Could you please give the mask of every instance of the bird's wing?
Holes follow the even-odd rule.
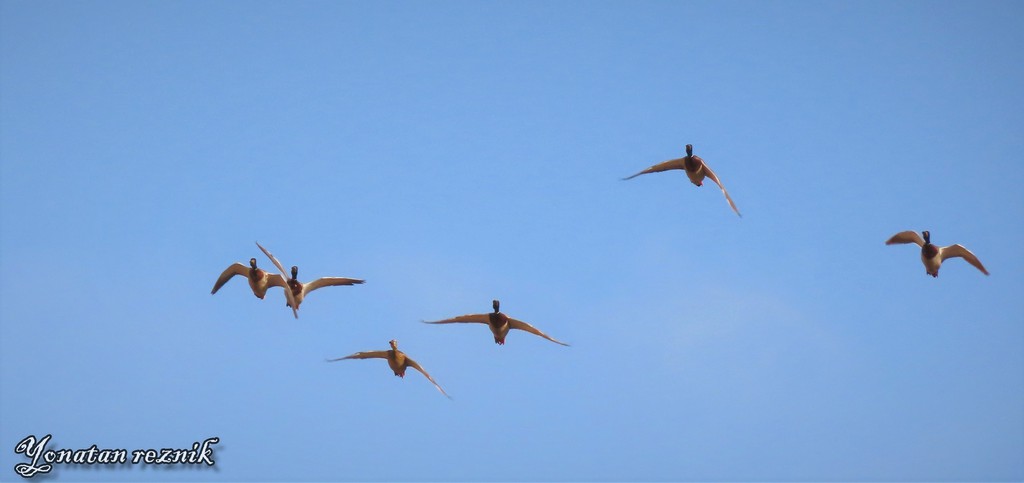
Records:
[[[903,231],[894,235],[884,243],[887,245],[913,243],[923,247],[924,241],[918,233],[914,231]]]
[[[644,170],[622,180],[628,180],[636,177],[640,175],[645,174],[665,171],[675,169],[680,169],[685,170],[684,158],[677,158],[652,166]]]
[[[463,315],[452,318],[436,321],[423,321],[424,323],[433,324],[465,323],[478,323],[489,324],[489,319],[488,314],[466,314],[468,315]]]
[[[359,352],[340,358],[332,359],[328,359],[327,362],[332,362],[350,359],[364,359],[379,358],[388,359],[388,351],[367,351],[365,352]]]
[[[716,175],[707,164],[708,163],[703,163],[704,170],[706,176],[716,183],[723,193],[727,200],[729,204],[736,214],[742,217],[735,204],[726,190]]]
[[[348,285],[363,284],[365,280],[337,277],[322,277],[304,285],[305,289],[304,289],[307,294],[312,291],[322,287],[331,286]]]
[[[569,344],[559,341],[540,331],[540,330],[525,322],[509,317],[508,320],[511,328],[525,331],[544,338],[548,340],[565,346],[569,346]]]
[[[990,274],[984,267],[978,258],[971,252],[960,244],[955,244],[947,247],[942,247],[940,251],[940,256],[943,261],[949,258],[958,257],[962,258],[986,275]]]
[[[267,273],[268,281],[268,287],[277,286],[283,287],[289,290],[290,293],[290,289],[288,286],[286,278],[279,274]]]
[[[452,399],[435,380],[416,362],[412,359],[406,356],[406,362],[407,366],[411,367],[422,373],[441,393],[450,399]]]
[[[249,267],[240,263],[236,262],[225,269],[217,280],[210,294],[215,294],[218,290],[234,276],[237,275],[248,277]]]
[[[257,242],[256,243],[257,245],[263,252],[279,270],[286,281],[290,278],[282,265],[270,252]],[[284,293],[287,301],[293,312],[294,317],[298,319],[297,310],[297,305],[295,302],[294,296],[290,288],[285,284],[285,288]]]

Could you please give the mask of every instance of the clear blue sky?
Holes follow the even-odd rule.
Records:
[[[57,480],[849,480],[1024,479],[1024,76],[1024,3],[1004,2],[4,2],[0,14],[0,479],[16,480],[14,447],[25,435],[53,433],[52,448],[163,448],[218,436],[215,470],[57,468]],[[294,321],[277,290],[260,302],[238,278],[212,297],[208,291],[225,266],[261,256],[253,242],[262,242],[305,279],[334,275],[367,279],[365,286],[325,288],[310,295]],[[958,259],[947,262],[937,280],[925,275],[916,247],[883,245],[896,231],[928,229],[938,245],[965,244],[990,268],[990,278]],[[573,345],[566,348],[519,331],[498,347],[484,326],[427,326],[419,321],[487,311],[495,297],[505,311]],[[736,217],[714,186],[695,187],[678,171],[619,180],[652,164],[683,155],[687,142],[716,170],[745,217]],[[384,350],[392,337],[454,397],[448,401],[415,372],[397,380],[382,361],[323,362],[355,351]]]

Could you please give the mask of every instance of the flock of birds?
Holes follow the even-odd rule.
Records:
[[[331,286],[341,286],[363,284],[365,280],[342,277],[324,277],[305,283],[298,280],[298,266],[291,266],[291,277],[287,276],[284,267],[274,255],[257,242],[256,244],[278,269],[280,274],[268,272],[258,267],[256,258],[250,258],[248,266],[238,262],[234,263],[226,268],[217,279],[210,294],[214,294],[235,276],[245,276],[254,295],[262,301],[271,287],[282,287],[286,302],[286,306],[291,308],[295,318],[298,318],[298,308],[309,293],[319,288]],[[569,345],[551,337],[530,324],[510,317],[500,311],[500,301],[492,300],[493,313],[469,314],[436,321],[423,321],[430,324],[475,323],[486,324],[490,329],[496,344],[503,345],[508,334],[513,328],[524,331],[565,346]],[[414,360],[398,349],[398,340],[389,340],[391,350],[358,352],[348,356],[327,360],[331,362],[353,359],[368,359],[377,358],[386,359],[395,376],[404,377],[406,370],[410,367],[420,372],[444,395],[450,397],[428,372]]]
[[[280,274],[267,272],[258,267],[256,258],[250,258],[248,266],[237,262],[226,268],[218,278],[211,292],[215,293],[236,275],[246,277],[253,294],[263,300],[271,287],[282,287],[287,307],[291,307],[294,317],[298,319],[298,308],[309,293],[322,287],[364,284],[365,280],[341,277],[324,277],[305,283],[298,280],[298,267],[292,265],[289,278],[283,266],[274,255],[257,242],[259,248],[279,270]],[[914,243],[921,247],[920,256],[928,275],[936,277],[943,261],[950,258],[962,258],[986,275],[990,275],[977,257],[965,247],[958,244],[942,247],[931,244],[930,231],[923,231],[920,235],[914,231],[904,231],[896,234],[886,241],[886,245]],[[564,346],[569,345],[551,337],[528,323],[512,318],[501,312],[499,300],[492,300],[493,313],[469,314],[436,321],[423,321],[430,324],[476,323],[488,325],[496,344],[503,345],[508,334],[512,329],[522,330]],[[742,216],[723,184],[702,158],[693,154],[693,145],[687,144],[685,157],[670,160],[657,164],[624,179],[628,180],[644,174],[683,169],[690,181],[698,187],[702,186],[705,178],[709,178],[719,187],[733,211],[738,215]],[[399,350],[397,340],[389,340],[390,350],[356,352],[344,357],[326,360],[332,362],[353,359],[385,359],[395,376],[404,377],[406,370],[410,367],[420,372],[444,395],[451,398],[438,383],[415,361]]]

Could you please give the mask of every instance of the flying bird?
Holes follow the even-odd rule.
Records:
[[[274,286],[287,287],[286,279],[282,275],[269,273],[257,267],[257,263],[255,258],[251,258],[248,267],[238,262],[231,265],[224,270],[217,280],[210,294],[214,294],[232,278],[237,275],[246,277],[253,294],[260,299],[264,299],[266,293],[269,288]]]
[[[334,359],[328,359],[327,362],[333,362],[351,359],[364,359],[379,358],[386,359],[395,376],[404,377],[407,368],[411,367],[421,373],[444,395],[450,399],[452,399],[431,376],[415,361],[397,348],[397,340],[388,341],[392,350],[379,351],[358,352],[345,357]]]
[[[703,181],[706,177],[711,179],[721,190],[730,206],[738,216],[742,216],[728,193],[716,175],[704,161],[703,159],[692,154],[693,148],[692,144],[686,144],[686,150],[687,156],[682,158],[673,159],[650,167],[622,180],[628,180],[644,174],[666,171],[676,169],[685,170],[687,176],[692,183],[699,187],[703,185]]]
[[[282,265],[274,255],[256,241],[257,245],[260,249],[271,261],[279,270],[283,279],[287,280],[287,274]],[[298,319],[297,309],[298,305],[295,301],[293,291],[285,287],[284,292],[287,306],[291,307],[295,318]]]
[[[497,299],[492,301],[493,312],[485,314],[473,314],[463,315],[448,319],[436,321],[423,321],[424,323],[433,324],[468,323],[478,323],[487,324],[493,334],[495,343],[500,345],[504,345],[506,336],[512,328],[525,331],[544,338],[548,340],[566,346],[570,345],[553,338],[542,332],[528,323],[512,318],[499,311],[500,303]]]
[[[304,283],[297,280],[298,266],[291,266],[291,278],[286,281],[291,290],[292,295],[295,302],[294,307],[297,309],[309,293],[319,288],[330,286],[353,285],[366,283],[364,280],[338,277],[323,277],[310,282]]]
[[[958,244],[944,247],[939,247],[930,243],[930,231],[922,231],[923,239],[914,231],[904,231],[894,235],[886,241],[886,245],[914,243],[921,247],[921,259],[926,269],[926,273],[934,277],[938,277],[938,272],[942,262],[949,258],[959,257],[964,259],[987,276],[989,273],[975,255],[963,246]]]

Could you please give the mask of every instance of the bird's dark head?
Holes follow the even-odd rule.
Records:
[[[495,313],[499,312],[500,304],[499,300],[496,299],[492,301],[492,306]]]
[[[693,147],[692,144],[687,144],[686,146],[686,150],[687,156],[692,156],[693,151]]]
[[[255,258],[251,258],[249,262],[250,266],[252,269],[256,269],[257,267],[257,262]]]
[[[292,266],[291,269],[291,275],[292,279],[297,279],[298,267],[296,266]]]
[[[930,244],[930,232],[926,230],[922,232],[923,237],[926,244]]]

